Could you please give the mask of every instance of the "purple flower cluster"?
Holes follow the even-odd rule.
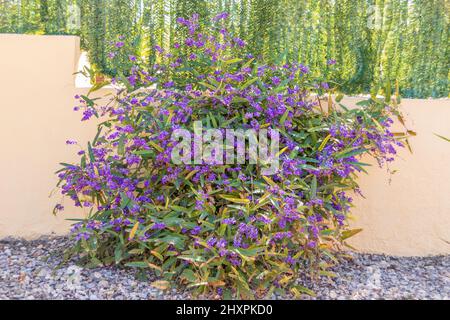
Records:
[[[208,34],[199,26],[198,15],[176,20],[189,31],[184,44],[177,44],[167,52],[162,48],[155,48],[160,57],[152,70],[144,69],[137,57],[128,57],[133,64],[128,77],[112,79],[119,89],[111,102],[101,106],[77,96],[83,121],[96,116],[107,116],[95,140],[82,150],[78,164],[64,166],[58,174],[62,194],[73,200],[76,206],[87,207],[93,212],[92,218],[75,225],[72,231],[77,240],[96,241],[95,248],[99,248],[97,242],[129,241],[128,247],[137,249],[150,248],[151,258],[162,262],[179,255],[183,255],[183,266],[216,258],[214,267],[230,271],[229,265],[238,268],[252,261],[263,275],[266,266],[296,265],[299,252],[318,252],[321,243],[336,244],[323,234],[333,229],[339,235],[346,227],[346,217],[352,201],[345,190],[357,190],[354,173],[364,170],[358,156],[369,152],[382,164],[392,160],[400,144],[389,130],[391,108],[375,104],[354,112],[336,112],[331,115],[322,115],[319,100],[312,95],[312,91],[329,89],[329,84],[315,80],[308,67],[301,64],[267,65],[249,57],[242,40],[231,35],[221,24],[228,15],[221,12],[212,21],[220,25],[217,33]],[[201,163],[179,165],[172,162],[171,154],[178,142],[170,138],[175,129],[192,130],[196,120],[201,120],[205,128],[256,129],[271,127],[280,131],[280,168],[269,180],[261,175],[260,166],[249,163],[220,165]],[[273,282],[282,283],[279,271]],[[123,41],[115,44],[116,49],[123,47]],[[59,211],[64,208],[60,205],[55,208]],[[77,143],[68,139],[67,144]]]

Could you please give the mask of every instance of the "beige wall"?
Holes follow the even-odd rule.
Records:
[[[401,149],[395,162],[391,164],[389,169],[396,172],[390,175],[385,168],[381,169],[372,161],[373,166],[368,169],[369,175],[361,174],[359,182],[365,198],[355,196],[353,215],[355,219],[352,226],[365,229],[350,241],[355,247],[368,252],[385,253],[400,255],[420,255],[450,253],[450,143],[435,136],[434,132],[450,138],[450,99],[433,100],[411,99],[403,99],[401,107],[404,115],[407,120],[406,124],[408,128],[417,132],[417,136],[409,138],[413,153],[409,152],[407,148]],[[346,98],[343,103],[350,106],[356,102],[357,98]]]
[[[95,123],[80,123],[80,114],[72,111],[74,104],[73,96],[82,89],[75,89],[73,76],[80,52],[78,38],[69,36],[0,35],[0,106],[4,124],[0,127],[2,156],[0,160],[0,237],[17,236],[32,238],[51,233],[65,234],[70,224],[65,218],[81,217],[83,213],[70,206],[70,201],[66,201],[64,213],[55,218],[51,213],[59,195],[48,198],[57,181],[54,173],[59,167],[58,162],[76,161],[75,147],[64,145],[68,138],[84,143],[95,134]],[[404,99],[403,104],[409,128],[418,132],[416,137],[411,138],[412,155],[406,150],[401,150],[399,159],[392,165],[391,170],[398,170],[391,178],[391,183],[385,169],[380,169],[375,166],[369,169],[370,175],[361,175],[360,183],[366,199],[355,197],[354,226],[364,228],[363,232],[354,237],[351,243],[357,248],[363,251],[405,255],[418,255],[450,253],[450,144],[434,136],[433,132],[450,137],[450,100],[412,100]],[[344,104],[354,104],[358,98],[345,98]]]
[[[0,34],[0,106],[2,121],[0,128],[1,143],[0,178],[0,237],[11,236],[23,236],[32,239],[43,234],[55,233],[60,234],[67,232],[70,222],[64,218],[77,216],[66,200],[67,213],[56,217],[52,216],[52,210],[59,196],[48,198],[57,181],[54,172],[60,168],[59,162],[69,162],[76,159],[76,147],[64,145],[67,139],[75,139],[84,143],[95,134],[96,130],[92,123],[80,123],[81,115],[72,111],[75,101],[74,73],[76,69],[79,53],[79,38],[70,36],[46,36],[8,35]]]

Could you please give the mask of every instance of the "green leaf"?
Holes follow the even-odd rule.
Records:
[[[199,82],[199,84],[200,84],[212,90],[212,91],[216,91],[217,89],[216,87],[212,86],[212,85],[205,82]]]
[[[84,95],[81,95],[81,98],[85,101],[87,106],[92,107],[95,105],[95,100],[97,99],[91,99]]]
[[[322,151],[327,143],[330,139],[331,138],[331,134],[327,135],[326,137],[321,144],[318,149],[318,151]]]
[[[364,148],[349,148],[351,149],[347,149],[335,154],[335,158],[338,159],[346,158],[361,154],[366,153],[368,150]]]
[[[239,117],[237,116],[236,116],[232,117],[232,118],[228,120],[223,122],[221,125],[222,128],[225,128],[235,120],[237,120],[235,119]]]
[[[119,155],[123,155],[125,150],[125,136],[123,135],[121,135],[119,139],[118,149],[118,153]]]
[[[160,146],[154,142],[153,141],[149,141],[148,144],[155,148],[157,151],[162,152],[165,150]]]
[[[102,81],[104,82],[94,84],[90,89],[88,92],[88,95],[92,93],[93,92],[97,91],[105,86],[109,85],[111,83],[108,81]]]
[[[248,87],[254,83],[259,79],[256,77],[257,78],[253,78],[248,80],[242,85],[241,85],[239,89],[242,90]]]
[[[317,194],[317,177],[314,175],[313,175],[311,183],[311,199],[312,199],[316,198]]]
[[[218,126],[217,122],[215,118],[211,112],[209,114],[209,118],[210,118],[214,128],[217,128]]]
[[[346,230],[342,232],[342,234],[341,239],[344,240],[354,236],[355,235],[359,233],[364,229],[360,228],[357,228],[359,229]]]
[[[115,249],[114,252],[115,262],[116,264],[120,263],[120,262],[123,258],[123,253],[122,246],[119,242],[119,244],[117,244]]]
[[[121,197],[121,201],[120,208],[123,209],[127,207],[131,202],[131,199],[129,198],[128,197],[125,193],[122,192],[120,193]]]
[[[205,258],[201,256],[178,256],[177,258],[182,260],[194,262],[204,262],[205,260]]]
[[[152,150],[140,150],[136,151],[133,151],[134,154],[143,156],[148,155],[150,155],[154,153]]]
[[[434,135],[448,142],[450,142],[450,139],[435,133],[433,133]]]
[[[340,102],[343,98],[345,96],[341,93],[337,94],[335,98],[336,102]]]
[[[180,277],[185,279],[189,281],[190,282],[194,283],[198,281],[198,279],[194,272],[190,269],[187,268],[186,270],[185,268],[180,276]]]
[[[174,234],[176,233],[172,233],[169,235],[167,235],[162,238],[159,239],[159,241],[169,244],[171,244],[175,246],[177,248],[182,249],[184,245],[185,237],[180,235]]]
[[[253,257],[256,256],[264,250],[264,247],[256,247],[252,248],[246,248],[248,249],[240,248],[236,248],[235,251],[242,255],[249,257]]]
[[[303,293],[313,297],[317,296],[315,295],[317,294],[313,291],[312,290],[300,285],[296,285],[292,287],[296,289],[301,293]]]
[[[148,268],[149,266],[147,262],[145,261],[132,261],[134,262],[129,262],[124,265],[130,267],[144,268]]]
[[[371,104],[371,100],[369,99],[370,100],[365,100],[357,102],[356,105],[359,106],[369,106]]]
[[[95,157],[93,152],[92,147],[90,142],[88,142],[88,153],[91,164],[94,163],[95,163]]]
[[[97,133],[92,143],[94,146],[95,146],[100,135],[102,131],[103,127],[100,126],[98,129]]]
[[[228,201],[235,203],[243,204],[247,204],[250,203],[250,200],[248,199],[235,198],[223,195],[220,195],[220,197]]]
[[[236,58],[232,59],[224,61],[225,64],[228,65],[233,64],[239,62],[243,61],[242,60],[241,58]]]
[[[287,109],[282,116],[280,120],[280,124],[283,125],[284,125],[285,122],[288,116],[290,110],[288,109]]]
[[[188,209],[184,207],[174,205],[170,205],[169,208],[170,208],[177,212],[188,213],[189,213],[193,210]]]

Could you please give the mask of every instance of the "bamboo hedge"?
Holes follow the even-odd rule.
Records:
[[[73,34],[81,36],[83,48],[88,51],[91,61],[97,72],[113,76],[129,69],[128,54],[144,57],[149,65],[160,63],[153,47],[167,48],[182,42],[186,35],[176,24],[176,17],[187,17],[198,12],[202,22],[222,11],[230,12],[228,29],[247,42],[250,52],[270,62],[288,62],[299,61],[338,83],[342,91],[349,93],[379,92],[398,85],[403,96],[420,98],[433,97],[447,97],[449,93],[449,73],[450,57],[449,24],[450,1],[446,0],[210,0],[8,0],[0,0],[0,33],[52,34]],[[111,63],[107,57],[117,39],[123,39],[126,55],[115,57],[122,63]],[[336,60],[336,64],[330,66],[329,60]]]

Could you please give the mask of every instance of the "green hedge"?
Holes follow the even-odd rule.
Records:
[[[221,11],[227,11],[232,15],[227,27],[247,41],[252,54],[263,56],[267,61],[300,61],[323,75],[328,73],[346,93],[359,93],[394,86],[396,80],[404,97],[446,97],[449,93],[449,74],[450,54],[448,1],[442,0],[211,0],[144,0],[140,1],[120,0],[21,0],[0,2],[0,33],[77,34],[81,36],[84,49],[88,50],[91,60],[99,72],[115,75],[129,68],[127,56],[120,57],[122,64],[113,66],[105,56],[119,35],[125,36],[126,53],[146,57],[149,65],[158,62],[152,46],[157,45],[166,48],[184,39],[185,35],[175,24],[176,17],[189,17],[193,12],[199,13],[202,19],[210,17]],[[81,15],[81,23],[78,28],[69,22],[74,12]],[[338,67],[329,70],[327,64],[328,59],[335,59]]]

